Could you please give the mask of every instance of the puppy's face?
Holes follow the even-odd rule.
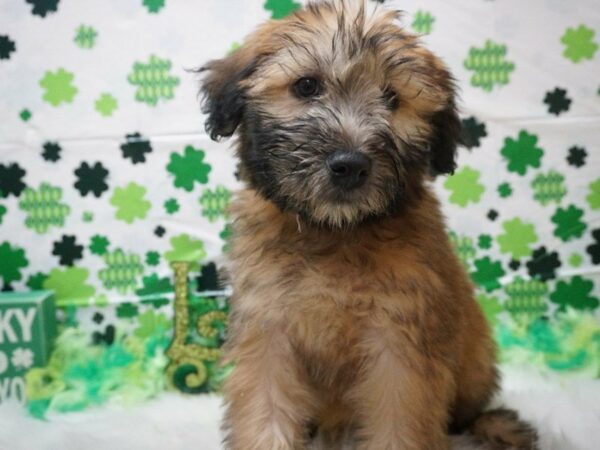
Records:
[[[353,225],[368,218],[391,214],[407,200],[427,175],[452,172],[459,127],[451,78],[441,62],[398,26],[396,13],[363,2],[337,0],[310,4],[303,10],[284,20],[268,22],[248,38],[242,47],[225,59],[213,61],[203,68],[206,74],[203,80],[204,110],[208,115],[206,127],[212,138],[227,137],[237,132],[242,177],[256,190],[285,210],[300,214],[307,220],[332,227]]]

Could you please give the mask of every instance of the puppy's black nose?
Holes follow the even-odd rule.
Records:
[[[362,186],[368,177],[371,166],[371,161],[369,157],[360,152],[344,150],[338,150],[328,156],[326,161],[332,182],[336,185],[348,189],[352,189]]]

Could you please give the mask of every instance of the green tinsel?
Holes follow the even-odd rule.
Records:
[[[551,320],[539,319],[529,323],[521,323],[513,322],[509,325],[500,323],[496,327],[496,336],[500,349],[501,360],[506,363],[525,364],[533,364],[542,369],[551,369],[557,371],[575,371],[584,372],[594,377],[600,377],[600,325],[597,320],[592,314],[574,310],[570,310],[559,314]]]
[[[65,412],[82,410],[90,406],[103,404],[110,401],[122,404],[131,404],[154,396],[165,389],[164,371],[168,361],[165,355],[165,350],[169,343],[168,328],[159,323],[153,329],[127,335],[118,330],[114,343],[110,345],[90,345],[89,334],[76,327],[65,328],[56,340],[54,350],[47,366],[30,370],[26,376],[26,387],[29,412],[36,417],[44,418],[48,412]]]

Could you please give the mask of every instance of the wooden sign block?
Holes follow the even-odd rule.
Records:
[[[53,340],[56,334],[56,323],[54,302],[52,293],[48,291],[39,291],[35,292],[7,293],[0,294],[0,404],[10,399],[25,403],[25,394],[24,375],[31,367],[45,365],[48,360]]]

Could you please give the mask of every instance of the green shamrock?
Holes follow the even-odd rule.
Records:
[[[559,306],[559,311],[563,311],[570,307],[581,310],[586,309],[596,309],[599,305],[599,300],[595,297],[590,295],[594,287],[593,281],[585,279],[580,276],[573,276],[569,282],[561,281],[558,282],[554,291],[550,295],[550,300]]]
[[[477,296],[478,302],[486,317],[491,326],[496,326],[499,320],[497,316],[503,311],[503,306],[496,297],[490,297],[483,294]]]
[[[108,239],[104,236],[100,235],[93,235],[90,242],[89,248],[92,254],[98,255],[100,256],[104,255],[107,251],[110,244]]]
[[[180,208],[178,201],[174,198],[171,198],[166,201],[165,200],[164,207],[165,209],[168,214],[173,214],[177,212]]]
[[[471,273],[471,277],[476,284],[484,288],[488,292],[490,292],[501,287],[499,280],[505,274],[500,261],[494,261],[489,257],[488,256],[475,260],[474,263],[476,270]]]
[[[513,259],[518,259],[531,255],[533,250],[529,246],[537,241],[538,237],[533,224],[523,223],[520,218],[515,218],[509,221],[505,221],[503,224],[504,233],[497,237],[497,241],[500,247],[501,253],[510,253]]]
[[[26,256],[24,249],[17,247],[12,247],[10,243],[5,241],[0,246],[0,276],[3,280],[5,285],[7,285],[14,281],[22,280],[21,268],[28,267],[29,262]]]
[[[147,189],[131,181],[128,185],[122,188],[116,188],[110,200],[110,203],[117,208],[115,216],[116,218],[129,224],[133,223],[136,219],[144,219],[151,207],[151,203],[144,198]]]
[[[22,121],[26,122],[30,120],[32,116],[32,114],[29,110],[25,108],[26,109],[21,110],[19,114],[19,118],[20,117]]]
[[[43,282],[47,279],[48,275],[41,272],[37,272],[37,273],[30,275],[27,280],[26,285],[28,287],[33,291],[43,290]]]
[[[484,249],[490,249],[492,245],[492,239],[491,235],[483,234],[478,237],[478,244],[479,248]]]
[[[180,234],[180,235],[172,237],[170,241],[172,249],[164,254],[165,259],[170,262],[187,262],[191,263],[190,268],[191,271],[198,270],[199,266],[198,261],[204,258],[206,255],[203,242],[200,240],[192,239],[188,234]]]
[[[593,41],[593,38],[595,34],[594,30],[589,28],[582,24],[577,28],[568,28],[562,36],[561,41],[565,46],[563,56],[575,63],[579,62],[583,59],[591,60],[598,49],[598,44]]]
[[[544,206],[551,202],[559,203],[561,199],[565,196],[567,191],[564,182],[564,175],[552,170],[546,174],[538,173],[532,182],[531,185],[534,191],[534,199],[536,200]]]
[[[113,112],[118,108],[118,103],[116,98],[109,93],[102,93],[100,97],[95,101],[95,109],[98,113],[104,117],[112,116]]]
[[[138,295],[142,304],[150,304],[155,308],[159,308],[169,303],[168,296],[173,293],[174,288],[169,277],[160,278],[156,273],[150,275],[142,278],[143,287],[136,290],[136,295]]]
[[[77,28],[74,40],[75,44],[83,49],[90,49],[95,46],[96,40],[98,33],[93,27],[85,25],[81,25]]]
[[[74,75],[62,68],[58,68],[56,72],[46,71],[43,78],[39,83],[44,90],[43,100],[54,106],[58,106],[62,103],[71,103],[78,91],[76,87],[72,85]]]
[[[504,158],[508,160],[508,170],[524,176],[527,171],[528,167],[532,167],[539,168],[544,151],[536,146],[538,139],[536,135],[530,134],[524,130],[520,130],[517,140],[508,137],[505,139],[503,148],[501,149],[501,153]]]
[[[87,269],[76,267],[68,267],[63,270],[56,268],[51,270],[43,284],[44,289],[53,290],[55,294],[55,298],[58,306],[77,305],[87,305],[90,298],[94,295],[95,291],[94,287],[86,283],[89,273]]]
[[[499,193],[500,197],[505,198],[509,197],[512,193],[512,188],[510,184],[506,182],[504,182],[499,185],[497,189],[498,193]]]
[[[446,179],[444,187],[451,192],[449,199],[449,201],[462,207],[465,207],[469,202],[478,203],[485,190],[485,186],[479,182],[480,172],[467,166]]]
[[[569,205],[567,209],[558,208],[555,213],[551,218],[551,221],[556,224],[554,235],[558,237],[563,241],[566,242],[573,238],[580,238],[583,234],[587,226],[581,219],[583,215],[583,211],[574,205]]]
[[[174,186],[185,190],[189,192],[193,190],[195,181],[205,185],[208,181],[208,176],[212,167],[204,162],[205,152],[200,149],[196,149],[190,145],[185,147],[183,155],[173,152],[170,157],[170,162],[167,166],[167,170],[174,176]]]
[[[600,209],[600,177],[593,182],[589,184],[590,193],[585,197],[591,209],[594,210]]]
[[[139,326],[133,330],[133,334],[142,339],[148,338],[162,332],[169,330],[171,327],[171,323],[163,313],[156,313],[154,310],[150,309],[138,316],[138,320]]]
[[[264,8],[272,13],[272,19],[281,19],[285,17],[295,11],[301,8],[301,4],[292,0],[267,0],[264,5]]]
[[[124,302],[119,305],[116,310],[116,314],[118,318],[124,318],[126,319],[134,317],[138,315],[138,306],[130,302]]]
[[[2,224],[4,215],[6,214],[7,210],[7,209],[4,205],[0,204],[0,225]]]
[[[165,4],[165,0],[143,0],[143,4],[147,9],[149,13],[154,14],[158,13],[164,6]]]
[[[151,266],[156,266],[159,264],[160,260],[160,255],[158,252],[154,251],[150,251],[146,253],[146,260],[145,258],[146,264],[147,264]]]

